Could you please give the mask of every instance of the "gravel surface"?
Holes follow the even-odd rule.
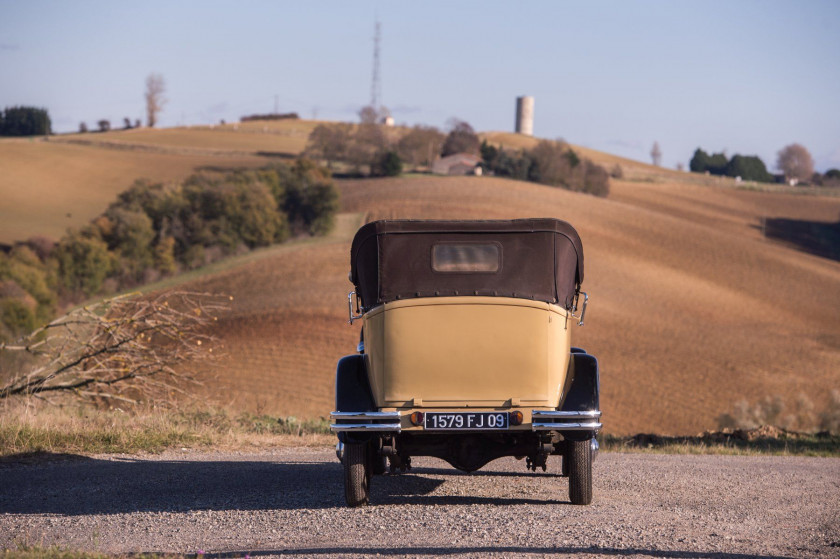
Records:
[[[594,466],[594,504],[581,507],[569,504],[567,479],[559,477],[559,458],[550,459],[548,472],[530,473],[519,460],[501,459],[472,474],[464,474],[435,459],[414,458],[414,469],[405,475],[374,477],[370,507],[350,510],[343,505],[342,470],[332,450],[287,448],[258,454],[169,452],[162,455],[77,457],[43,463],[0,465],[0,549],[26,544],[115,553],[159,551],[186,553],[204,552],[207,557],[307,556],[328,557],[375,555],[414,557],[432,555],[476,557],[538,556],[564,554],[592,557],[840,557],[840,458],[709,456],[601,453]]]

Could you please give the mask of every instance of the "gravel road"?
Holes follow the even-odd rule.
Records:
[[[595,462],[595,494],[592,506],[580,507],[569,504],[567,480],[559,476],[559,459],[551,459],[548,472],[530,473],[516,459],[499,459],[474,474],[463,474],[434,459],[414,458],[415,468],[405,475],[374,477],[371,506],[355,510],[343,507],[342,470],[332,450],[287,448],[253,454],[227,453],[169,452],[162,455],[75,457],[38,464],[0,464],[0,548],[39,544],[112,553],[160,551],[187,553],[204,552],[207,557],[307,556],[328,557],[371,555],[414,557],[432,555],[475,557],[574,555],[589,557],[840,557],[840,459],[828,458],[658,455],[602,453]]]

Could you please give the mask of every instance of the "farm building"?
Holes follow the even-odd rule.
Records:
[[[481,160],[479,157],[468,153],[458,153],[440,159],[434,162],[432,166],[432,173],[443,175],[481,175],[482,170],[479,164]]]

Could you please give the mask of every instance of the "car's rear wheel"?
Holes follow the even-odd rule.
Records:
[[[566,456],[563,457],[564,462],[568,461],[569,494],[571,503],[577,505],[587,505],[591,503],[592,499],[592,454],[589,440],[582,441],[569,441],[569,447]]]
[[[355,507],[366,505],[369,501],[369,491],[371,472],[371,465],[368,458],[369,444],[365,443],[346,443],[344,458],[344,476],[345,498],[348,506]]]

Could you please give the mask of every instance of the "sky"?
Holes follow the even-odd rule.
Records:
[[[145,78],[153,72],[164,76],[167,102],[160,118],[160,126],[211,124],[255,113],[296,112],[303,118],[356,121],[358,109],[370,103],[375,19],[381,21],[381,99],[399,124],[426,124],[445,128],[452,118],[464,120],[480,131],[513,130],[517,95],[535,97],[534,136],[565,141],[647,162],[654,142],[660,144],[663,166],[687,165],[695,149],[760,156],[773,172],[778,150],[795,141],[809,149],[820,172],[840,165],[840,1],[522,1],[297,1],[86,1],[0,0],[0,108],[21,105],[47,107],[56,132],[77,131],[81,121],[93,129],[101,118],[120,126],[124,118],[143,119]]]

